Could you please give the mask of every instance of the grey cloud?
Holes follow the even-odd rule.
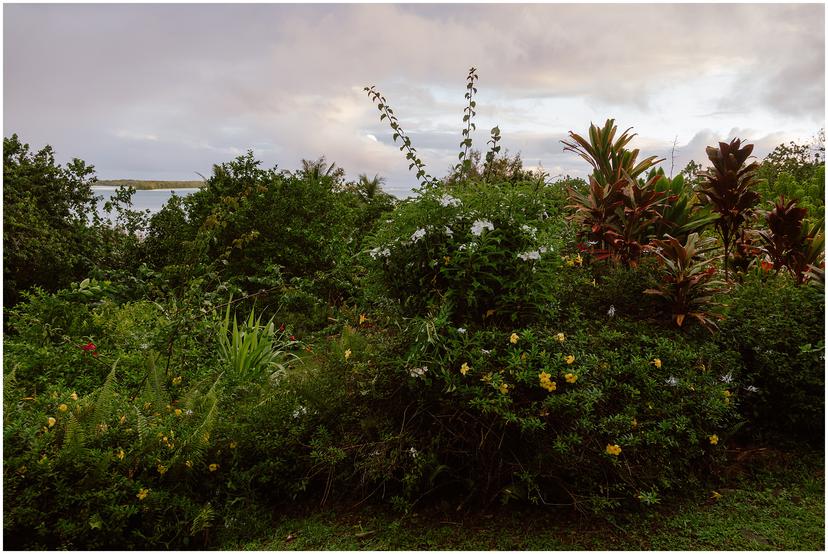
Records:
[[[743,96],[757,106],[782,114],[801,129],[824,118],[824,16],[820,5],[333,5],[100,5],[11,5],[4,6],[4,133],[19,132],[25,141],[53,144],[61,157],[80,156],[97,166],[102,177],[187,178],[252,147],[267,165],[293,168],[303,159],[325,154],[353,175],[360,172],[385,174],[392,189],[404,193],[415,184],[404,156],[390,142],[391,134],[361,88],[374,83],[384,92],[430,168],[436,172],[454,163],[460,139],[464,78],[469,65],[478,65],[480,76],[477,145],[484,145],[489,127],[499,123],[504,135],[504,146],[523,154],[524,160],[575,174],[582,171],[580,159],[560,151],[559,135],[568,128],[584,132],[589,121],[573,121],[569,114],[537,113],[510,105],[510,100],[584,98],[594,113],[652,112],[651,96],[667,84],[719,71],[730,71],[744,83],[737,92],[722,91],[741,101],[709,106],[709,110],[740,110]],[[520,131],[520,123],[549,119],[549,132]]]

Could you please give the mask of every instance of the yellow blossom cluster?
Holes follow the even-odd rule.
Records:
[[[622,450],[620,446],[616,444],[608,444],[606,447],[606,453],[610,455],[616,456],[620,455],[620,454]]]
[[[566,373],[564,377],[567,382],[568,383],[573,384],[577,381],[578,377],[576,374],[570,373]]]
[[[550,392],[554,392],[557,387],[556,382],[551,381],[551,375],[544,371],[539,374],[539,380],[540,386]]]

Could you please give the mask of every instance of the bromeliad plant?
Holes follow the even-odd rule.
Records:
[[[713,166],[702,174],[703,180],[698,194],[718,217],[715,222],[715,226],[721,238],[724,249],[724,266],[726,280],[728,276],[728,260],[730,249],[740,230],[747,224],[754,214],[754,207],[759,202],[760,196],[754,189],[759,182],[756,173],[760,165],[756,162],[745,164],[753,149],[753,144],[742,145],[741,139],[734,139],[729,143],[720,142],[718,147],[708,147],[706,151]]]
[[[658,288],[644,290],[645,294],[657,295],[661,297],[669,304],[673,320],[680,328],[688,317],[694,318],[703,326],[711,331],[717,327],[713,320],[720,317],[706,310],[712,305],[712,295],[721,290],[723,283],[714,279],[716,271],[715,262],[720,256],[707,258],[703,257],[716,247],[714,238],[700,239],[698,233],[691,233],[684,244],[668,234],[664,240],[654,240],[651,247],[664,264],[664,272]]]

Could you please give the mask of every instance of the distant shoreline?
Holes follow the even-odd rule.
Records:
[[[203,186],[204,182],[200,180],[196,181],[166,181],[140,180],[121,179],[117,180],[99,180],[92,186],[101,187],[110,187],[129,186],[137,190],[175,189],[192,188],[199,188]]]

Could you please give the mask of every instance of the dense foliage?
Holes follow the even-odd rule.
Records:
[[[823,436],[824,235],[821,222],[806,217],[818,202],[809,193],[781,199],[748,161],[749,148],[737,140],[709,149],[714,167],[699,177],[697,168],[668,179],[653,157],[640,159],[612,120],[564,143],[592,165],[589,181],[550,178],[499,152],[500,128],[494,127],[486,155],[471,148],[477,77],[469,73],[460,161],[443,180],[431,177],[385,99],[373,86],[367,89],[415,171],[421,186],[412,197],[399,202],[383,192],[379,176],[347,180],[342,170],[320,158],[295,171],[264,169],[251,153],[215,167],[199,192],[173,199],[149,219],[128,209],[129,192],[120,193],[115,227],[94,216],[93,171],[80,160],[60,169],[48,148],[34,155],[14,136],[4,142],[6,321],[4,371],[4,539],[10,548],[203,548],[259,528],[262,514],[305,502],[379,503],[404,513],[437,501],[462,511],[508,502],[569,505],[578,510],[603,513],[658,504],[666,495],[696,495],[721,467],[727,443]],[[805,181],[821,172],[821,162],[803,172],[784,155],[773,188],[790,176]],[[759,199],[773,208],[754,214]]]

